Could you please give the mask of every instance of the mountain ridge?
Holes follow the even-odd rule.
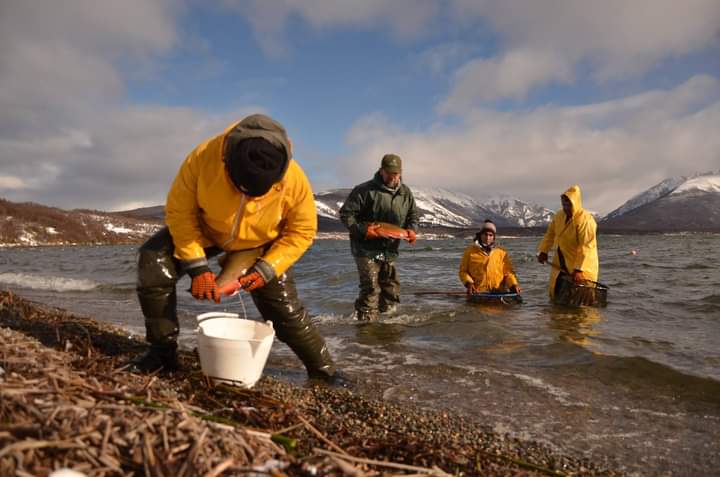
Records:
[[[139,244],[164,225],[164,206],[160,205],[117,212],[107,212],[84,209],[66,210],[30,202],[16,203],[0,198],[0,246],[17,246],[93,244]],[[720,170],[712,172],[669,178],[632,197],[622,205],[604,217],[598,219],[598,233],[720,232]],[[499,235],[541,235],[554,212],[542,206],[505,196],[481,198],[434,188],[413,188],[420,213],[421,237],[471,237],[487,217],[498,223]],[[329,237],[347,237],[347,232],[337,213],[350,192],[351,188],[339,188],[320,192],[315,195],[319,232]]]
[[[658,231],[675,232],[687,231],[710,232],[720,231],[720,170],[666,179],[632,198],[610,213],[599,222],[599,226],[609,230]]]

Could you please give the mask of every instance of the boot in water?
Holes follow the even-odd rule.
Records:
[[[340,371],[335,371],[331,374],[324,372],[308,372],[308,384],[313,385],[323,385],[338,388],[352,389],[353,385],[349,377],[344,373]]]

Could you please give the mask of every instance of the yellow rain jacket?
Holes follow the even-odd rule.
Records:
[[[581,270],[584,278],[588,280],[597,281],[599,270],[599,263],[597,250],[596,231],[597,225],[591,214],[583,209],[582,204],[581,192],[579,186],[574,185],[563,194],[573,203],[573,217],[566,222],[566,213],[561,209],[556,212],[538,248],[538,252],[548,253],[554,245],[562,252],[567,268],[567,272],[571,273],[575,270]],[[561,269],[561,265],[558,253],[554,253],[550,274],[549,289],[550,298],[554,298],[555,284]]]
[[[217,246],[226,251],[237,251],[269,246],[261,258],[271,266],[278,277],[295,263],[309,247],[314,239],[317,228],[317,218],[313,194],[310,183],[299,165],[291,158],[284,176],[265,195],[258,197],[247,196],[236,188],[227,173],[224,162],[225,141],[228,134],[236,125],[232,124],[224,133],[199,145],[188,156],[182,165],[168,194],[166,206],[166,221],[175,245],[175,257],[182,261],[194,262],[205,258],[204,247]]]
[[[459,276],[460,280],[463,284],[472,283],[478,291],[508,290],[513,286],[518,285],[518,281],[513,269],[509,254],[501,247],[494,247],[488,255],[478,244],[474,243],[466,248],[461,261]]]

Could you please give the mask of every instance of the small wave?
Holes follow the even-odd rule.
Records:
[[[685,267],[686,270],[706,270],[713,269],[716,267],[702,263],[694,263]]]
[[[502,370],[492,370],[493,373],[505,376],[510,376],[518,379],[528,385],[543,391],[551,396],[561,404],[568,406],[588,407],[588,404],[571,398],[570,394],[564,390],[558,387],[546,382],[539,378],[519,373],[500,371]]]
[[[136,285],[133,281],[133,283],[107,284],[96,284],[95,287],[100,291],[112,294],[115,293],[124,294],[136,291]]]
[[[48,276],[41,276],[18,273],[0,273],[0,283],[33,289],[61,291],[87,291],[97,288],[100,284],[90,280]]]

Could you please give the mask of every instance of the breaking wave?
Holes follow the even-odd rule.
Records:
[[[18,273],[0,273],[0,284],[32,289],[60,291],[85,291],[94,289],[100,286],[100,284],[91,280],[81,279],[77,279],[62,277],[42,276]]]

